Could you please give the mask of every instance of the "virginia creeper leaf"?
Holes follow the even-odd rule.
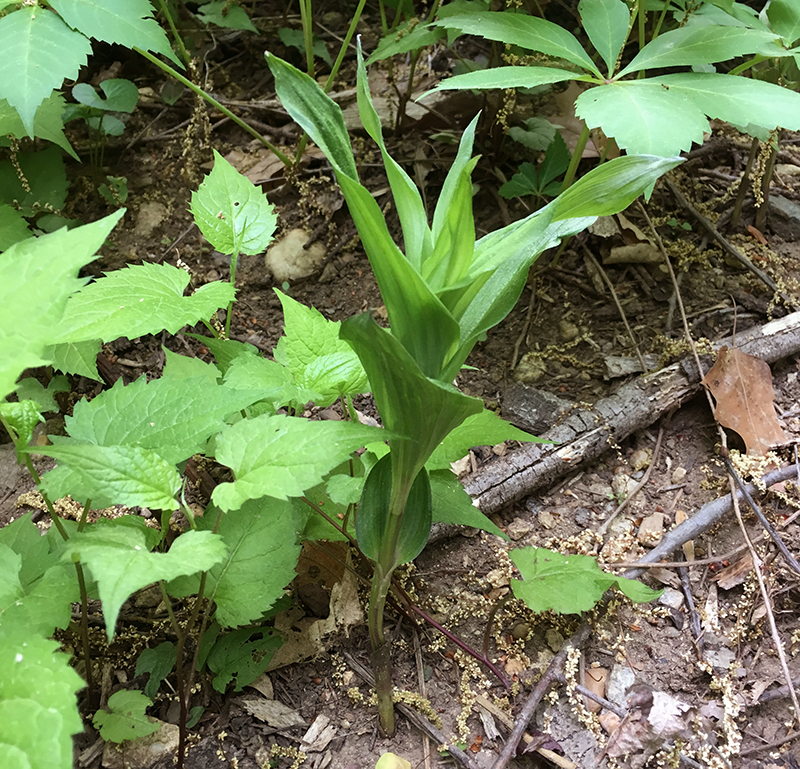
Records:
[[[600,55],[606,65],[608,77],[612,76],[618,57],[627,38],[630,13],[625,3],[620,0],[581,0],[578,7],[583,27],[593,45]]]

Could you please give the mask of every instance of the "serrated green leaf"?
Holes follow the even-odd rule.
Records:
[[[766,8],[766,13],[773,31],[784,39],[789,44],[794,43],[800,36],[800,6],[793,0],[773,0]]]
[[[162,681],[171,673],[175,666],[177,659],[177,652],[175,644],[166,640],[153,648],[144,648],[136,662],[135,675],[150,674],[144,689],[145,696],[151,699],[155,697]]]
[[[92,224],[70,230],[63,229],[51,234],[17,243],[0,255],[0,398],[14,389],[16,379],[24,369],[48,363],[44,353],[45,347],[57,336],[68,297],[85,282],[77,277],[79,268],[90,262],[106,237],[124,212],[120,211]],[[34,314],[29,311],[32,305],[38,308]]]
[[[4,544],[22,557],[21,568],[19,575],[22,587],[26,588],[42,576],[47,569],[57,562],[50,557],[48,544],[38,528],[32,521],[32,513],[27,513],[19,518],[12,521],[0,530],[0,544]]]
[[[0,19],[0,38],[3,42],[4,55],[0,61],[0,96],[18,111],[24,127],[29,136],[35,136],[34,120],[37,110],[44,100],[67,79],[76,79],[80,68],[86,65],[92,47],[86,37],[68,27],[61,18],[47,9],[34,5],[9,13]]]
[[[39,381],[33,377],[26,377],[18,382],[16,391],[19,401],[30,400],[37,402],[41,413],[58,411],[59,407],[55,400],[54,395],[70,391],[70,384],[66,377],[59,375],[52,377],[46,389]]]
[[[519,168],[519,172],[513,175],[511,180],[502,185],[498,191],[501,196],[507,199],[540,193],[539,192],[539,180],[536,168],[533,164],[525,162],[521,164]]]
[[[250,344],[230,339],[220,339],[193,334],[186,334],[199,341],[208,348],[216,360],[219,368],[224,375],[227,372],[233,360],[241,356],[249,356],[260,357],[260,353],[257,347]]]
[[[613,75],[617,59],[627,38],[630,18],[630,12],[626,4],[621,0],[581,0],[578,7],[582,25],[592,44],[598,52],[606,65],[608,77]]]
[[[212,683],[214,689],[222,693],[232,680],[236,681],[235,691],[239,691],[254,681],[265,671],[276,651],[281,647],[283,640],[273,628],[245,628],[224,634],[216,640],[208,656],[208,666],[216,675]]]
[[[8,546],[0,542],[0,609],[3,609],[20,599],[23,594],[23,589],[20,581],[19,574],[22,563],[22,557]]]
[[[547,442],[515,427],[488,409],[483,410],[466,418],[461,424],[449,433],[437,447],[426,464],[429,470],[449,469],[451,464],[465,456],[472,447],[483,445],[494,445],[507,440],[542,443]]]
[[[523,581],[513,579],[511,583],[515,596],[524,601],[533,612],[553,611],[563,614],[575,614],[592,609],[610,587],[615,586],[635,602],[647,602],[659,597],[663,591],[654,591],[641,583],[604,572],[593,557],[581,555],[565,555],[541,548],[527,547],[510,551],[510,557],[521,573]]]
[[[468,526],[485,531],[507,540],[508,536],[473,504],[472,500],[454,474],[449,470],[438,470],[430,473],[430,479],[433,508],[432,518],[433,522]]]
[[[327,321],[316,308],[306,306],[275,289],[283,307],[285,335],[280,339],[274,352],[275,360],[290,370],[297,385],[319,394],[316,404],[325,408],[343,395],[354,395],[369,391],[369,384],[363,367],[351,346],[339,337],[341,322]]]
[[[16,243],[32,236],[27,224],[21,213],[11,206],[5,203],[0,203],[0,253]]]
[[[60,210],[65,204],[69,185],[61,153],[58,148],[52,146],[39,152],[17,154],[18,167],[9,160],[0,161],[0,199],[7,204],[15,206],[23,216],[31,216],[43,209],[53,209]],[[20,169],[25,180],[24,185],[19,175]]]
[[[207,363],[199,358],[186,356],[174,353],[165,347],[161,347],[166,357],[162,378],[168,378],[174,381],[195,379],[202,376],[210,385],[216,386],[221,376],[220,370],[211,363]]]
[[[750,54],[758,53],[768,56],[783,53],[775,35],[765,30],[748,29],[741,27],[724,27],[715,26],[688,26],[666,32],[647,44],[619,74],[619,77],[645,69],[656,69],[675,66],[691,66],[715,63]]]
[[[77,708],[76,690],[84,688],[85,683],[69,665],[69,656],[56,651],[59,646],[57,642],[38,636],[26,628],[13,629],[7,625],[2,625],[0,648],[0,744],[6,748],[6,755],[25,756],[30,769],[72,769],[72,735],[82,731],[83,727]]]
[[[17,433],[19,437],[19,443],[23,446],[27,446],[32,438],[33,431],[36,425],[45,421],[38,405],[33,401],[28,400],[15,402],[0,402],[0,414]]]
[[[146,0],[51,0],[51,4],[70,26],[88,36],[109,43],[122,45],[131,48],[135,47],[162,54],[183,69],[183,65],[173,52],[164,31],[152,17],[154,7]]]
[[[97,369],[97,356],[101,350],[102,344],[100,339],[70,343],[57,344],[46,347],[44,357],[48,359],[56,370],[66,373],[87,377],[94,380],[100,379]]]
[[[440,20],[436,25],[451,29],[458,29],[462,32],[540,52],[550,56],[568,61],[600,77],[601,73],[575,37],[562,27],[546,20],[521,13],[506,12],[484,12],[467,15],[458,15]]]
[[[520,126],[513,126],[508,129],[508,135],[515,141],[535,151],[545,151],[550,145],[553,140],[557,130],[556,126],[545,118],[535,117],[524,121],[524,128]]]
[[[364,484],[356,521],[357,538],[360,550],[369,558],[380,563],[383,570],[390,571],[402,564],[413,560],[422,550],[427,542],[432,522],[432,507],[431,486],[427,471],[423,468],[414,479],[404,507],[394,552],[387,559],[385,551],[389,533],[393,527],[391,506],[392,496],[392,457],[389,453],[383,457],[371,468]]]
[[[234,390],[252,391],[258,394],[258,400],[269,401],[273,412],[283,406],[293,403],[304,403],[315,398],[316,393],[302,391],[294,384],[290,371],[281,364],[264,358],[259,355],[241,355],[231,361],[224,378],[224,384]]]
[[[93,86],[88,83],[80,83],[75,85],[72,90],[73,97],[80,103],[96,109],[129,113],[133,112],[138,102],[139,96],[138,90],[135,84],[129,80],[122,78],[112,78],[101,82],[100,87],[107,98],[101,98]]]
[[[100,732],[101,737],[106,741],[118,743],[143,737],[158,731],[160,724],[151,722],[145,714],[146,709],[154,703],[140,691],[123,689],[112,694],[109,698],[107,704],[110,711],[98,710],[93,717],[93,724]]]
[[[60,465],[42,478],[43,486],[54,500],[71,493],[75,498],[85,500],[90,499],[97,508],[120,504],[145,507],[161,510],[175,510],[178,506],[174,498],[181,485],[181,479],[173,464],[167,462],[154,452],[134,446],[101,446],[85,444],[36,447],[36,452],[54,457]]]
[[[484,89],[535,88],[539,86],[580,79],[581,74],[557,68],[537,67],[503,66],[484,70],[475,71],[453,76],[438,83],[431,91],[445,90]],[[420,98],[424,98],[425,93]]]
[[[56,342],[78,342],[97,339],[111,341],[123,336],[134,338],[150,333],[157,333],[163,330],[174,334],[184,326],[210,317],[219,309],[227,306],[234,297],[234,288],[227,282],[215,282],[206,284],[189,296],[182,295],[191,278],[185,271],[168,264],[145,263],[140,265],[132,265],[108,274],[87,286],[68,301],[62,324],[63,330]]]
[[[91,528],[72,537],[67,544],[64,558],[69,559],[74,554],[78,554],[81,562],[88,567],[98,584],[99,596],[103,604],[105,622],[109,640],[113,637],[119,610],[128,597],[138,590],[155,582],[164,581],[210,569],[226,557],[226,548],[220,537],[210,532],[189,531],[180,535],[166,553],[148,553],[146,537],[140,530],[124,525],[105,525]]]
[[[367,66],[375,62],[387,59],[396,55],[418,50],[422,48],[433,44],[443,37],[443,33],[437,29],[420,23],[414,19],[414,26],[409,29],[411,21],[406,21],[402,23],[395,29],[379,41],[377,46],[366,62]]]
[[[315,422],[293,417],[264,415],[253,419],[241,421],[219,434],[216,441],[216,460],[234,470],[235,482],[219,484],[213,492],[212,501],[225,511],[236,509],[248,500],[268,496],[280,499],[302,496],[305,490],[320,483],[324,476],[349,457],[352,452],[369,442],[386,439],[387,433],[379,429],[349,422]]]
[[[337,505],[344,506],[357,503],[360,497],[364,482],[364,477],[352,476],[340,473],[331,477],[327,482],[325,488],[327,493],[332,501]]]
[[[66,418],[67,433],[77,442],[103,446],[136,446],[156,452],[167,463],[176,464],[203,450],[207,439],[225,427],[225,418],[253,403],[258,397],[248,392],[238,391],[219,385],[211,385],[205,376],[188,379],[178,379],[169,376],[149,381],[144,376],[124,387],[122,379],[90,401],[82,400],[75,405],[73,415]]]
[[[213,0],[200,6],[197,15],[203,23],[213,23],[220,27],[258,32],[257,28],[253,25],[249,17],[239,4],[229,2],[229,0]]]
[[[251,255],[263,252],[271,242],[277,223],[277,217],[263,192],[214,150],[214,167],[201,184],[197,191],[192,193],[191,211],[199,228],[215,249],[225,254],[241,253]]]

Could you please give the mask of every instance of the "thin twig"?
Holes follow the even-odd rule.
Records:
[[[768,750],[772,750],[790,742],[800,737],[800,731],[796,731],[791,734],[779,740],[761,745],[744,751],[741,751],[740,756],[745,757],[758,754]]]
[[[685,566],[678,567],[678,571],[691,620],[691,629],[699,659],[703,660],[703,632],[700,617],[695,605],[689,577],[689,570],[687,566],[691,561],[684,561]]]
[[[518,361],[520,348],[527,334],[529,329],[536,297],[535,286],[532,284],[530,299],[522,329],[515,343],[512,356],[511,367],[512,372],[515,369]]]

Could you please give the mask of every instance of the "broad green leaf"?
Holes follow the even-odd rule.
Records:
[[[85,683],[69,664],[69,655],[58,652],[59,643],[37,635],[26,628],[14,628],[3,624],[0,645],[0,751],[0,756],[13,755],[18,762],[7,766],[26,766],[32,769],[72,769],[72,735],[84,730],[77,707],[76,692],[85,687]],[[20,755],[24,756],[27,763],[21,763]]]
[[[45,421],[38,404],[30,400],[25,400],[16,402],[0,402],[0,414],[17,433],[21,446],[27,446],[32,438],[33,431],[36,425]]]
[[[86,37],[70,28],[56,14],[35,4],[10,13],[0,19],[0,38],[3,42],[3,55],[0,59],[0,96],[18,111],[24,127],[29,136],[35,136],[34,120],[37,110],[44,100],[67,79],[76,79],[81,67],[86,65],[92,47]]]
[[[272,240],[277,223],[277,216],[263,192],[214,150],[214,167],[201,184],[197,191],[192,193],[191,211],[199,228],[215,249],[225,254],[244,254],[251,255],[263,252]]]
[[[526,547],[510,551],[510,557],[521,573],[523,580],[512,580],[512,588],[516,597],[524,601],[531,610],[538,613],[550,610],[563,614],[575,614],[592,609],[610,587],[615,586],[636,603],[648,602],[659,597],[663,591],[655,591],[639,582],[604,572],[593,557],[581,555],[565,555],[542,548]]]
[[[606,135],[614,138],[618,145],[630,153],[673,156],[690,149],[693,143],[702,144],[704,132],[710,131],[710,126],[704,114],[688,96],[662,86],[650,79],[646,79],[601,86],[584,91],[575,102],[576,114],[583,119],[590,128],[601,127]]]
[[[220,27],[225,28],[244,30],[254,32],[258,32],[247,14],[238,3],[233,3],[228,0],[213,0],[200,6],[197,15],[199,19],[205,23],[212,23]]]
[[[266,627],[244,628],[221,635],[211,649],[207,660],[209,668],[216,674],[212,684],[216,691],[223,693],[232,680],[236,681],[235,691],[239,691],[257,679],[266,669],[275,653],[282,645],[283,639],[274,629]]]
[[[385,752],[378,760],[375,769],[411,769],[411,763],[405,759],[390,752]]]
[[[206,362],[197,357],[191,357],[174,353],[166,347],[162,347],[165,357],[165,365],[161,377],[173,380],[189,380],[201,377],[205,378],[209,385],[216,385],[221,376],[220,370],[214,365]]]
[[[218,533],[227,547],[227,556],[207,572],[205,595],[216,604],[215,618],[222,627],[233,627],[250,624],[262,617],[284,593],[286,586],[290,584],[296,575],[295,571],[301,548],[297,541],[291,502],[266,497],[247,501],[238,509],[225,513],[221,518]],[[169,586],[171,594],[181,595],[197,591],[190,578]],[[201,528],[212,529],[218,512],[210,507],[198,522]]]
[[[48,346],[45,351],[44,355],[52,364],[55,369],[65,373],[85,376],[94,380],[99,380],[96,361],[102,345],[99,339],[69,343],[65,343]]]
[[[540,193],[539,175],[536,168],[532,163],[523,162],[519,167],[519,171],[512,176],[511,180],[503,184],[498,191],[501,196],[508,199],[511,198]]]
[[[102,446],[136,446],[156,452],[167,463],[176,464],[203,450],[208,439],[225,427],[225,418],[250,405],[259,397],[249,392],[233,390],[224,386],[210,384],[205,376],[183,379],[166,376],[148,382],[144,376],[124,387],[122,379],[90,401],[82,400],[75,405],[73,415],[66,418],[66,430],[74,441]]]
[[[86,282],[77,277],[80,268],[90,262],[110,231],[122,216],[123,210],[92,224],[70,230],[63,229],[50,234],[17,243],[0,255],[0,398],[14,390],[16,380],[23,370],[48,363],[44,348],[58,335],[68,297]],[[31,307],[37,307],[35,314],[29,311]]]
[[[136,664],[135,673],[137,677],[144,674],[150,674],[144,689],[145,696],[151,699],[155,697],[162,681],[170,674],[175,667],[177,659],[177,652],[175,644],[169,641],[165,641],[153,648],[145,648],[140,654]]]
[[[41,103],[37,109],[34,118],[34,136],[52,142],[62,148],[76,160],[80,159],[64,135],[64,121],[62,114],[67,104],[60,93],[54,92]],[[28,133],[23,124],[19,114],[6,100],[0,98],[0,135],[12,135],[17,138],[26,137]]]
[[[435,450],[426,464],[427,468],[432,471],[445,469],[449,470],[451,464],[467,455],[470,449],[477,446],[494,445],[507,440],[542,443],[547,442],[517,428],[488,409],[483,410],[466,418],[462,423],[448,434]]]
[[[178,577],[208,570],[225,558],[226,548],[220,537],[210,532],[189,531],[180,535],[166,553],[148,552],[145,534],[141,530],[123,524],[115,525],[109,524],[90,528],[71,537],[65,549],[65,561],[78,553],[81,562],[88,567],[97,583],[109,639],[113,637],[120,606],[135,592],[155,582],[172,580]]]
[[[581,79],[581,74],[562,69],[542,67],[502,66],[494,68],[461,74],[443,80],[435,86],[434,90],[495,89],[526,88],[533,88],[543,85]],[[424,98],[424,93],[420,98]]]
[[[0,542],[0,609],[4,609],[22,597],[23,589],[19,575],[22,563],[22,557],[8,546]]]
[[[304,403],[315,398],[316,393],[300,389],[294,384],[290,371],[285,366],[257,355],[242,355],[232,360],[224,378],[224,385],[234,390],[254,391],[259,400],[270,402],[273,412],[283,406],[295,403]]]
[[[412,560],[421,552],[427,542],[432,522],[432,507],[431,486],[427,471],[423,468],[414,479],[403,510],[396,512],[391,511],[393,480],[393,466],[391,453],[381,458],[371,469],[365,480],[356,520],[356,530],[359,547],[364,554],[380,565],[385,572]],[[395,542],[390,541],[391,531],[396,531]],[[399,524],[392,517],[402,515],[402,520]]]
[[[413,479],[445,436],[471,414],[477,413],[483,409],[482,401],[464,395],[448,384],[426,377],[406,350],[391,333],[379,327],[368,312],[344,321],[340,335],[353,346],[360,358],[372,385],[374,398],[385,427],[401,439],[390,441],[395,468],[395,476]]]
[[[367,443],[386,439],[387,433],[379,429],[349,422],[314,422],[294,417],[265,415],[253,419],[241,421],[219,434],[216,440],[216,460],[234,470],[235,482],[217,485],[211,500],[225,511],[237,509],[248,500],[268,496],[280,499],[302,496],[306,489],[316,485],[332,470],[353,452]]]
[[[259,349],[250,344],[228,339],[220,339],[202,336],[197,334],[188,334],[188,335],[204,344],[214,356],[217,362],[219,369],[225,374],[234,360],[241,356],[252,356],[256,357],[260,356]]]
[[[779,35],[789,44],[794,43],[800,36],[800,6],[793,0],[772,0],[766,9],[766,14],[769,20],[772,31]]]
[[[43,486],[54,500],[70,493],[75,499],[90,500],[98,508],[119,504],[146,507],[161,510],[174,510],[179,506],[174,498],[181,485],[181,479],[174,466],[152,451],[134,446],[100,446],[87,444],[36,447],[36,452],[54,457],[59,463],[58,467],[45,475],[42,481]]]
[[[27,153],[19,153],[17,157],[18,167],[9,160],[0,161],[0,199],[9,205],[13,205],[25,216],[31,216],[43,209],[53,209],[60,210],[65,204],[69,185],[61,153],[58,148],[51,146],[39,152]],[[25,181],[19,178],[19,170],[21,170]]]
[[[780,55],[783,51],[776,36],[767,31],[737,27],[702,26],[688,26],[666,32],[647,44],[619,74],[618,78],[645,69],[659,69],[664,67],[701,65],[725,61],[745,55],[759,53],[768,56]]]
[[[164,55],[183,69],[182,63],[174,54],[164,31],[152,17],[154,7],[146,0],[51,0],[51,4],[68,25],[88,36],[108,43],[122,45],[129,48],[136,47]]]
[[[549,147],[553,140],[557,131],[556,126],[545,118],[539,117],[525,119],[523,126],[513,126],[508,129],[508,136],[517,142],[535,151],[545,151]]]
[[[32,513],[28,513],[12,521],[0,530],[0,543],[7,546],[22,557],[20,575],[21,587],[26,588],[41,577],[47,569],[57,562],[50,556],[47,542],[36,525],[32,521]]]
[[[457,15],[440,20],[436,25],[451,29],[458,29],[465,34],[470,34],[540,52],[550,56],[570,62],[602,78],[602,75],[576,38],[562,27],[546,20],[520,13],[506,12],[484,12],[467,15]]]
[[[17,396],[20,401],[31,400],[37,403],[42,413],[59,411],[59,407],[54,397],[58,393],[68,392],[71,388],[67,377],[59,375],[53,377],[46,388],[34,377],[26,377],[18,382],[16,390]]]
[[[627,5],[621,0],[580,0],[578,8],[581,18],[582,25],[592,44],[598,52],[606,65],[608,77],[612,76],[620,53],[627,38],[630,15]]]
[[[107,342],[125,336],[132,339],[150,333],[157,333],[163,330],[174,334],[184,326],[212,316],[219,309],[228,305],[234,296],[234,288],[227,282],[215,282],[204,285],[189,296],[182,295],[191,278],[185,271],[167,264],[144,263],[140,265],[132,265],[106,275],[83,289],[68,302],[62,326],[62,332],[55,341],[61,343],[100,339]]]
[[[433,514],[432,518],[434,522],[467,526],[485,531],[507,540],[508,536],[474,505],[472,500],[454,474],[449,469],[430,472],[430,481],[433,504]]]
[[[396,55],[419,50],[427,46],[435,44],[444,35],[441,31],[421,23],[416,19],[412,21],[405,21],[387,35],[380,40],[374,51],[367,60],[367,65],[389,58]]]
[[[353,395],[369,391],[369,385],[365,372],[356,354],[347,342],[339,338],[340,322],[329,321],[315,308],[306,306],[275,289],[283,307],[285,335],[279,340],[274,352],[275,361],[288,368],[298,386],[319,393],[318,406],[326,407],[344,394]]]
[[[129,80],[122,78],[115,78],[102,81],[99,86],[107,98],[103,99],[99,96],[93,86],[87,83],[80,83],[75,85],[72,90],[73,97],[80,103],[96,109],[129,113],[133,112],[138,102],[139,96],[138,90],[135,84]]]
[[[153,704],[150,698],[140,691],[123,689],[112,694],[108,699],[107,705],[110,710],[98,710],[93,717],[93,724],[99,731],[102,738],[108,742],[118,743],[143,737],[158,731],[160,724],[151,722],[145,714],[146,709]]]
[[[24,218],[17,210],[10,205],[5,203],[0,203],[0,253],[16,243],[31,237],[32,235]]]

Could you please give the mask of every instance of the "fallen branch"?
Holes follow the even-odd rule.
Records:
[[[661,370],[644,376],[623,386],[614,394],[601,400],[591,409],[578,408],[567,413],[560,423],[547,430],[542,436],[555,444],[528,444],[488,463],[464,480],[464,486],[482,512],[490,514],[544,486],[549,485],[581,465],[598,457],[610,447],[634,432],[648,427],[666,413],[685,402],[700,392],[700,380],[695,363],[688,358]],[[714,345],[716,349],[724,345],[736,346],[745,352],[771,363],[800,351],[800,311],[778,320],[722,340]]]

